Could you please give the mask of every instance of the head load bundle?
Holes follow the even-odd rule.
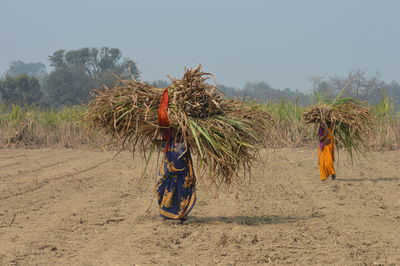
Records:
[[[303,119],[306,124],[315,123],[325,127],[331,127],[335,138],[339,146],[343,147],[352,159],[354,154],[357,154],[365,156],[369,149],[367,144],[369,136],[373,129],[373,123],[374,119],[371,108],[367,103],[352,99],[353,98],[338,98],[330,104],[319,104],[311,107],[307,112],[303,114]]]
[[[94,127],[103,129],[106,133],[115,137],[123,143],[132,143],[134,148],[140,148],[144,152],[154,139],[158,138],[164,129],[171,129],[175,137],[179,137],[192,152],[196,153],[199,164],[206,174],[217,184],[228,183],[239,177],[239,170],[249,171],[253,160],[258,159],[258,151],[264,142],[267,129],[271,126],[272,120],[270,115],[256,106],[232,99],[225,99],[217,87],[206,82],[212,75],[201,71],[201,64],[197,67],[192,69],[186,69],[182,79],[171,78],[171,85],[166,88],[157,88],[135,80],[119,80],[117,84],[111,88],[106,87],[94,90],[92,94],[94,98],[89,104],[86,120]],[[160,124],[159,109],[167,100],[167,118]]]

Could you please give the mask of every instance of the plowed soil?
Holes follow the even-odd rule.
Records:
[[[255,166],[250,184],[235,185],[217,190],[205,187],[201,178],[197,189],[198,201],[188,221],[182,225],[172,221],[161,222],[153,194],[156,176],[141,178],[142,161],[128,153],[122,153],[112,160],[113,153],[72,149],[1,149],[0,154],[0,265],[248,265],[266,264],[279,265],[287,264],[304,265],[400,265],[400,153],[396,151],[373,153],[371,159],[350,165],[344,164],[346,157],[342,156],[336,181],[320,181],[316,158],[316,151],[303,149],[281,149],[262,153],[265,164]],[[153,169],[157,165],[154,159],[151,163]]]

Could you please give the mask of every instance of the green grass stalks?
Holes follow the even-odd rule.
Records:
[[[85,128],[81,120],[86,110],[85,106],[65,107],[59,110],[49,109],[43,109],[26,106],[8,106],[0,103],[0,146],[11,145],[26,145],[40,147],[55,145],[78,147],[83,145],[100,146],[110,141],[100,132],[85,133]],[[317,145],[317,128],[304,125],[301,115],[308,107],[304,107],[292,102],[281,101],[264,103],[261,107],[272,116],[275,124],[273,133],[268,133],[266,143],[270,148],[293,147],[313,147]],[[376,119],[373,131],[366,140],[366,144],[374,150],[392,150],[400,148],[400,118],[399,113],[395,111],[395,105],[388,97],[384,97],[380,103],[372,107],[372,111]],[[10,140],[21,133],[24,127],[28,128],[30,137],[22,142],[14,143]],[[212,134],[213,142],[220,142],[223,137],[218,130],[207,134]],[[240,122],[230,121],[231,126],[239,127],[244,125]],[[205,141],[209,142],[203,135],[202,137]],[[123,103],[118,103],[120,107]]]

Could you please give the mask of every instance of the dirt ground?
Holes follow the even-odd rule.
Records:
[[[162,222],[158,216],[157,206],[153,196],[154,176],[147,178],[140,189],[141,163],[139,157],[132,161],[132,155],[124,152],[111,161],[112,154],[94,151],[69,149],[1,149],[0,154],[0,265],[240,265],[273,264],[320,265],[328,264],[345,265],[400,265],[400,155],[398,151],[374,153],[370,160],[350,166],[340,163],[337,181],[319,181],[316,159],[316,151],[303,149],[281,149],[261,153],[266,164],[255,167],[250,185],[216,189],[205,188],[201,179],[197,189],[198,200],[189,220],[183,226],[173,222]],[[346,161],[342,154],[341,162]]]

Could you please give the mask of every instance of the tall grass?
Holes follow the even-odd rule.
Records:
[[[377,120],[375,133],[372,139],[371,137],[370,143],[375,149],[392,150],[400,148],[400,114],[396,112],[396,108],[394,103],[385,95],[380,103],[374,106],[373,112]]]
[[[264,104],[265,110],[273,117],[275,124],[275,128],[269,132],[268,137],[269,138],[267,143],[269,147],[277,148],[282,147],[297,147],[309,144],[312,139],[311,137],[312,129],[305,126],[302,120],[302,115],[305,109],[306,108],[295,102],[289,101],[281,101],[277,102],[269,102]]]
[[[85,106],[65,107],[58,110],[50,109],[42,109],[26,106],[7,106],[0,103],[0,146],[20,145],[40,147],[54,145],[69,147],[90,146],[96,146],[105,145],[111,141],[99,132],[88,132],[82,120],[85,110]],[[263,108],[273,117],[275,123],[274,128],[268,135],[267,144],[269,148],[294,147],[310,147],[316,145],[317,140],[316,135],[316,129],[311,126],[305,126],[302,120],[302,113],[308,108],[292,101],[281,101],[277,102],[268,102],[263,104]],[[400,148],[400,114],[395,111],[395,106],[391,100],[387,97],[383,97],[382,101],[373,107],[374,114],[376,118],[375,131],[371,133],[367,142],[375,150],[391,150]]]
[[[21,146],[19,145],[32,146],[38,146],[61,145],[67,147],[74,147],[80,145],[89,145],[93,144],[98,136],[92,133],[88,134],[82,120],[84,112],[84,107],[80,106],[64,107],[58,110],[50,109],[42,109],[34,107],[13,105],[9,106],[2,104],[0,106],[0,144],[4,146],[7,145]]]

